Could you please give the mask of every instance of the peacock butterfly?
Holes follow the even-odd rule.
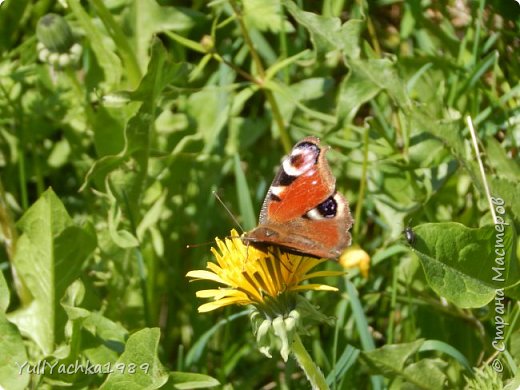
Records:
[[[348,232],[353,222],[347,202],[343,196],[336,191],[335,180],[325,156],[330,147],[322,147],[317,137],[306,137],[295,145],[290,154],[283,159],[281,166],[267,193],[260,213],[258,226],[243,236],[243,241],[261,245],[270,244],[277,245],[298,253],[320,258],[337,258],[351,242],[351,236]]]

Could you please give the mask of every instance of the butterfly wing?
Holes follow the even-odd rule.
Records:
[[[318,139],[314,137],[307,137],[294,146],[290,155],[285,158],[265,198],[259,220],[259,226],[245,235],[245,240],[255,243],[265,243],[279,245],[298,252],[318,257],[331,258],[338,257],[344,248],[349,245],[351,239],[348,231],[353,224],[348,205],[343,196],[335,191],[335,180],[328,165],[325,154],[328,149],[321,147]]]

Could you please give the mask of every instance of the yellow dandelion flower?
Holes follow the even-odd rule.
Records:
[[[222,287],[215,289],[201,290],[196,293],[196,297],[213,299],[213,301],[202,305],[198,308],[198,312],[207,312],[222,307],[235,304],[240,305],[246,305],[250,304],[263,309],[269,308],[276,311],[280,309],[290,311],[291,307],[280,307],[280,303],[286,302],[287,294],[308,290],[337,291],[335,287],[317,283],[307,283],[312,278],[344,275],[343,271],[319,271],[311,272],[315,267],[326,260],[287,253],[277,247],[268,247],[265,251],[250,245],[245,245],[239,237],[237,231],[232,229],[230,237],[223,240],[216,238],[217,249],[211,248],[217,262],[207,262],[207,270],[196,270],[188,272],[187,277],[199,280],[208,280],[220,283]]]

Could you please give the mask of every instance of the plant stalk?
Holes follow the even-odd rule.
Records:
[[[304,347],[302,343],[299,335],[295,332],[292,348],[292,352],[298,364],[304,372],[311,385],[313,389],[329,389],[324,376],[320,369],[314,362]]]

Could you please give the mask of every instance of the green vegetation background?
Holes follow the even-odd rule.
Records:
[[[520,225],[520,169],[517,158],[520,139],[520,6],[514,0],[474,1],[302,1],[251,0],[235,1],[74,0],[50,1],[6,0],[0,8],[0,220],[4,245],[0,257],[0,385],[7,389],[40,388],[185,388],[219,386],[226,388],[307,388],[307,382],[291,359],[285,365],[277,355],[268,360],[257,351],[246,311],[236,308],[198,315],[195,293],[203,284],[189,284],[184,275],[190,270],[203,268],[211,257],[208,246],[185,247],[227,235],[234,224],[212,194],[216,190],[247,230],[254,226],[260,205],[280,161],[293,143],[307,135],[316,135],[333,148],[329,156],[339,189],[349,200],[355,220],[353,241],[371,255],[370,277],[363,279],[357,270],[328,283],[340,288],[339,294],[314,294],[309,298],[336,322],[310,327],[304,342],[334,388],[517,388],[520,379],[519,268],[516,231]],[[65,17],[83,51],[79,63],[62,68],[40,61],[36,27],[40,18],[51,11]],[[20,363],[54,362],[136,363],[136,371],[101,374],[20,373]],[[465,117],[473,118],[492,196],[505,202],[498,212],[508,224],[502,237],[497,236]],[[508,323],[503,333],[506,350],[500,354],[493,348],[498,314]],[[413,227],[417,239],[409,246],[401,234],[407,224]],[[496,357],[504,364],[502,373],[486,368]],[[496,241],[501,242],[506,254],[497,260]]]

